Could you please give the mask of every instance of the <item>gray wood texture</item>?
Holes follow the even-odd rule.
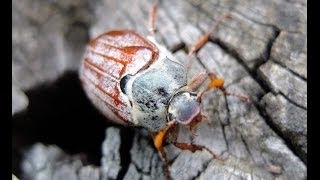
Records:
[[[227,91],[252,96],[252,103],[246,103],[233,96],[224,97],[220,91],[212,90],[204,95],[202,104],[203,114],[207,116],[207,120],[199,124],[194,142],[205,146],[221,156],[226,157],[225,161],[216,160],[205,150],[193,153],[180,150],[169,144],[165,148],[170,160],[170,171],[173,179],[307,179],[307,34],[307,0],[239,0],[178,0],[174,1],[162,0],[158,10],[156,39],[170,50],[179,61],[185,62],[188,49],[227,11],[232,17],[222,22],[212,35],[210,40],[196,55],[188,75],[190,77],[204,70],[216,73],[224,78]],[[114,29],[132,29],[141,34],[148,34],[147,28],[148,12],[152,2],[147,0],[124,0],[86,1],[82,0],[52,1],[28,0],[22,1],[12,0],[12,41],[13,115],[26,110],[28,106],[28,97],[23,93],[42,84],[50,84],[67,71],[77,71],[87,41],[106,31]],[[162,171],[162,162],[157,152],[150,142],[149,134],[143,130],[135,130],[128,164],[124,168],[119,162],[123,157],[119,149],[122,139],[118,127],[108,127],[106,131],[106,139],[101,144],[102,151],[101,166],[84,165],[81,158],[75,155],[68,155],[55,145],[44,145],[40,142],[26,149],[21,161],[22,172],[24,179],[116,179],[122,169],[122,179],[164,179]],[[190,142],[190,133],[184,128],[179,137],[180,142]]]

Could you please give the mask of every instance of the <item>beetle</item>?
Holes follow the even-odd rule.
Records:
[[[122,125],[139,126],[148,129],[151,133],[156,148],[159,152],[164,163],[165,175],[168,179],[170,178],[167,159],[163,146],[163,141],[169,141],[179,148],[193,151],[207,149],[214,157],[220,158],[206,147],[201,145],[177,142],[178,124],[188,126],[192,131],[203,118],[201,111],[201,99],[204,93],[213,88],[218,88],[226,95],[233,95],[245,100],[249,99],[248,97],[226,92],[223,85],[225,81],[213,73],[202,72],[197,75],[187,82],[187,68],[176,60],[171,52],[157,42],[154,37],[155,29],[155,21],[159,2],[158,1],[151,7],[149,18],[149,30],[150,34],[146,38],[136,32],[129,30],[114,30],[106,32],[90,41],[87,46],[80,69],[79,74],[85,93],[94,105],[99,110],[110,120]],[[223,16],[213,28],[200,39],[190,50],[188,56],[190,61],[191,57],[208,41],[211,34],[219,23],[228,16]],[[201,92],[196,93],[196,91],[203,83],[209,77],[210,82],[207,88]]]

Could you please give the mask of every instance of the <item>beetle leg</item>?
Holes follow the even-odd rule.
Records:
[[[189,53],[188,54],[189,58],[191,58],[195,53],[196,52],[208,41],[209,41],[210,36],[212,32],[208,32],[200,38],[197,43],[193,45],[190,49]]]
[[[163,146],[159,147],[161,148],[157,148],[157,149],[160,153],[163,163],[164,162],[163,166],[165,174],[166,179],[169,180],[170,180],[170,175],[168,162],[166,152],[164,150]]]
[[[201,72],[203,73],[200,73],[194,76],[190,81],[191,82],[188,82],[187,86],[190,90],[191,91],[195,91],[197,89],[203,84],[207,77],[208,76],[206,72]]]
[[[203,120],[203,115],[201,114],[199,114],[195,119],[188,124],[189,131],[191,132],[192,136],[192,141],[194,138],[194,136],[197,136],[196,132],[196,128],[199,123]]]
[[[215,31],[219,24],[221,24],[225,19],[230,18],[230,13],[226,13],[220,17],[219,18],[215,24],[209,29],[207,33],[202,36],[190,49],[188,55],[187,68],[189,69],[191,65],[191,59],[194,54],[203,46],[204,46],[205,43],[209,41],[210,37]]]
[[[244,101],[251,102],[250,97],[243,95],[241,95],[233,93],[227,92],[224,87],[224,79],[217,76],[216,74],[212,73],[208,73],[208,76],[210,79],[211,80],[206,90],[203,91],[198,94],[198,98],[200,102],[204,93],[214,88],[218,88],[219,89],[223,92],[224,95],[229,96],[233,96],[237,97],[242,100]]]
[[[149,14],[149,23],[148,21],[149,25],[148,23],[149,32],[151,36],[155,36],[154,35],[156,31],[156,25],[157,11],[159,3],[159,0],[155,0],[157,1],[154,3],[150,9]]]
[[[219,18],[215,24],[211,27],[212,28],[198,40],[198,42],[191,47],[189,52],[188,55],[189,56],[191,56],[196,52],[208,41],[209,41],[210,37],[214,32],[218,26],[218,25],[222,23],[225,19],[230,18],[230,13],[226,13],[220,17]]]
[[[192,152],[195,152],[196,151],[205,149],[206,150],[216,159],[223,161],[225,160],[222,156],[218,155],[212,151],[208,148],[202,145],[195,144],[189,143],[182,143],[174,142],[173,144],[180,149],[184,150],[188,150]]]
[[[158,132],[157,132],[152,135],[153,137],[154,144],[156,148],[160,153],[162,159],[164,163],[164,165],[165,175],[167,179],[170,179],[170,176],[168,162],[166,153],[163,147],[163,143],[165,139],[167,134],[168,134],[169,130],[177,124],[176,121],[172,121],[168,123],[166,127]]]

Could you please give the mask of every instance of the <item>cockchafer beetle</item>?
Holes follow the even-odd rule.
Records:
[[[236,96],[244,100],[249,100],[249,97],[226,92],[223,86],[225,80],[212,73],[200,73],[187,82],[187,69],[173,57],[172,53],[164,47],[157,43],[154,37],[155,29],[155,22],[159,0],[152,7],[150,11],[149,22],[149,27],[150,35],[145,38],[132,30],[115,30],[105,33],[90,41],[86,49],[79,73],[82,84],[86,94],[95,106],[99,110],[110,120],[118,124],[144,127],[150,131],[154,141],[155,146],[159,152],[164,162],[165,174],[168,180],[170,178],[166,154],[163,147],[163,141],[168,140],[178,148],[193,151],[207,149],[214,157],[220,158],[203,145],[176,142],[176,135],[179,130],[177,124],[187,125],[192,131],[203,118],[200,106],[203,93],[213,88],[218,88],[226,95],[231,95]],[[188,56],[190,61],[191,57],[208,41],[211,34],[219,23],[229,15],[224,15],[213,27],[210,31],[203,36],[190,50]],[[204,91],[197,93],[195,92],[209,76],[210,82],[208,86]]]

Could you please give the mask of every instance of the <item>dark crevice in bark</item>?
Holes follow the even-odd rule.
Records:
[[[94,164],[100,166],[100,160],[102,156],[101,145],[105,136],[105,128],[110,125],[102,114],[98,113],[86,96],[82,89],[78,78],[78,74],[74,72],[67,72],[59,78],[53,83],[39,85],[39,86],[25,92],[29,99],[29,103],[27,111],[21,114],[15,114],[12,119],[13,134],[13,147],[18,147],[17,152],[20,153],[25,149],[30,147],[34,144],[38,142],[45,144],[54,144],[61,148],[68,154],[85,154],[86,157],[89,164]],[[20,167],[15,167],[15,169],[20,169]]]
[[[133,160],[132,163],[135,167],[137,171],[140,175],[144,175],[149,176],[151,175],[149,170],[149,172],[144,172],[140,167],[139,169],[137,165]],[[140,178],[141,180],[141,177]]]
[[[245,139],[242,134],[238,131],[239,135],[240,133],[240,138],[244,145],[251,159],[255,162],[255,160],[250,150],[249,145],[245,140]]]
[[[261,104],[257,104],[256,106],[259,113],[262,116],[266,123],[274,132],[278,136],[283,140],[285,141],[285,143],[292,152],[306,165],[307,162],[306,157],[303,157],[303,154],[296,145],[293,144],[291,139],[289,138],[292,137],[290,134],[286,134],[280,127],[271,120],[271,118],[266,112],[263,105]]]
[[[275,27],[273,27],[274,32],[274,36],[272,38],[271,37],[267,43],[267,45],[266,49],[262,55],[262,57],[261,57],[264,61],[268,61],[270,57],[272,48],[274,44],[274,43],[280,34],[281,31],[279,31],[281,30]],[[253,69],[255,69],[261,65],[257,65],[256,68]]]
[[[194,58],[196,58],[196,60],[201,66],[201,67],[207,71],[209,70],[206,68],[206,67],[197,55],[197,53]]]
[[[169,50],[173,53],[173,54],[180,50],[183,50],[186,54],[187,52],[187,48],[185,43],[182,42],[176,45],[176,46]]]
[[[205,163],[204,164],[202,169],[204,170],[200,171],[202,170],[198,171],[197,175],[194,176],[193,179],[199,179],[200,175],[204,172],[205,172],[209,165],[212,160],[210,160]]]
[[[302,109],[307,110],[307,108],[295,102],[288,97],[284,94],[281,92],[278,93],[281,94],[287,101],[296,106]]]
[[[271,61],[278,65],[287,70],[298,78],[306,82],[308,80],[306,78],[296,72],[291,69],[287,67],[283,64],[280,62],[273,59],[271,59]]]
[[[227,151],[229,151],[229,143],[226,136],[225,129],[226,127],[230,125],[230,112],[229,105],[227,99],[228,98],[224,95],[225,102],[227,111],[226,123],[223,123],[220,119],[220,122],[222,130],[223,138],[224,138],[226,143]]]
[[[226,122],[228,123],[222,125],[230,125],[230,111],[229,104],[227,98],[226,94],[225,96],[224,94],[225,105],[226,103],[227,114],[227,118],[226,116],[227,121]]]
[[[130,151],[132,147],[133,144],[134,132],[131,127],[123,127],[119,129],[121,130],[120,131],[121,143],[120,147],[121,165],[121,170],[120,170],[118,175],[117,178],[119,180],[123,179],[128,170],[130,164],[132,160],[131,161],[131,156]]]
[[[151,165],[148,170],[148,172],[143,171],[143,169],[139,168],[139,167],[135,161],[131,161],[131,163],[135,166],[136,170],[141,174],[139,175],[143,175],[150,176],[151,174],[151,167],[152,169]]]
[[[182,150],[173,158],[171,160],[168,159],[168,165],[170,166],[170,165],[172,165],[173,162],[175,162],[176,159],[177,159],[183,150],[180,149],[174,146],[174,148],[177,148],[177,149]],[[166,148],[165,148],[165,151],[168,153],[169,151],[166,150]],[[159,155],[159,158],[161,158],[160,155]],[[159,153],[158,153],[159,154]]]
[[[227,153],[229,150],[229,144],[227,138],[226,139],[225,128],[226,126],[222,124],[221,125],[223,137],[226,143]],[[223,151],[221,155],[223,155],[224,152]]]

